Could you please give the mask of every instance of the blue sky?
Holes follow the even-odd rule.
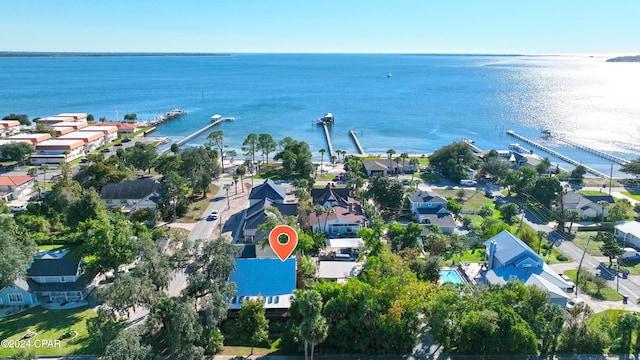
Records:
[[[440,0],[227,0],[107,0],[0,0],[0,51],[45,51],[188,52],[279,52],[388,53],[508,53],[534,54],[567,53],[640,53],[640,1],[634,0],[528,0]]]

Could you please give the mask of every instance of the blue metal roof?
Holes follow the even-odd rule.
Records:
[[[542,266],[543,262],[539,255],[523,242],[508,231],[505,230],[484,242],[488,250],[492,241],[496,241],[496,251],[494,256],[503,266],[510,265],[524,256],[532,258]]]
[[[229,282],[235,282],[237,287],[236,296],[258,296],[256,295],[269,296],[287,294],[292,294],[296,287],[296,258],[289,258],[282,262],[279,258],[262,258],[246,259],[236,258],[236,270],[230,275]]]

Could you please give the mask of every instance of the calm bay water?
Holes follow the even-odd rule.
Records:
[[[136,113],[140,119],[148,119],[174,108],[187,109],[188,116],[160,125],[155,135],[179,139],[207,124],[212,114],[235,117],[236,121],[220,125],[230,149],[238,149],[248,133],[269,133],[278,141],[287,136],[307,142],[319,160],[318,150],[326,146],[323,132],[314,120],[331,111],[337,118],[331,134],[335,149],[357,152],[348,132],[355,129],[366,153],[383,153],[392,148],[397,152],[428,153],[456,139],[471,138],[483,149],[505,149],[517,140],[504,134],[508,128],[536,140],[544,128],[571,140],[630,159],[640,155],[640,145],[637,140],[640,133],[640,63],[606,63],[604,57],[554,56],[377,55],[283,54],[234,54],[229,56],[151,56],[0,58],[0,114],[25,113],[32,117],[42,117],[64,112],[84,112],[121,120],[126,113]],[[611,162],[552,141],[549,146],[608,174]],[[193,140],[192,144],[203,144],[205,136]]]

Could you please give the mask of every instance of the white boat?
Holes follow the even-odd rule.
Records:
[[[331,124],[334,122],[334,117],[332,113],[325,113],[325,115],[321,118],[317,120],[318,125]]]
[[[210,117],[211,121],[211,122],[215,122],[221,120],[222,118],[222,116],[218,114],[216,114]]]
[[[391,78],[392,77],[392,73],[389,72],[387,75],[387,78]]]

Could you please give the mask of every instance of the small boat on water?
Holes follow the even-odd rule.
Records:
[[[328,125],[333,124],[334,120],[334,117],[332,113],[325,113],[325,115],[321,118],[317,120],[317,124],[320,125]]]
[[[387,78],[391,78],[392,77],[392,73],[390,71],[387,75]]]

